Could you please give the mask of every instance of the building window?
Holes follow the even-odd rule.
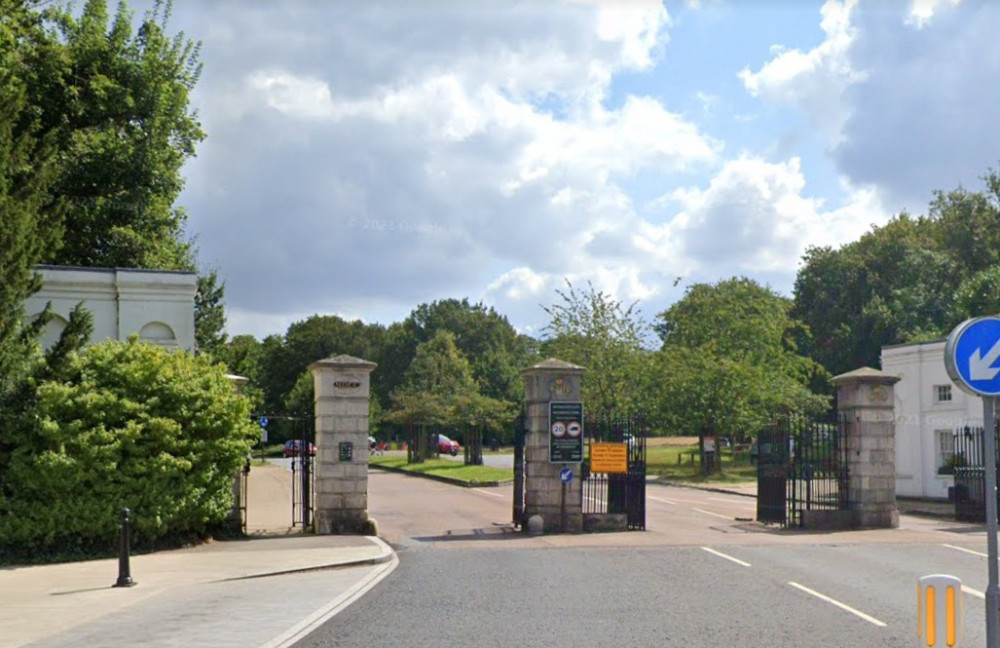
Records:
[[[955,466],[955,445],[954,434],[952,430],[935,430],[938,474],[952,474]]]
[[[952,385],[936,385],[934,388],[934,398],[936,403],[944,403],[952,401]]]

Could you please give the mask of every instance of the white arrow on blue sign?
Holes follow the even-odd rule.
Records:
[[[269,422],[268,418],[266,417],[260,417],[259,421],[259,425],[263,428],[266,428]]]
[[[968,320],[958,325],[949,336],[945,348],[945,364],[949,375],[958,386],[970,394],[982,396],[1000,396],[1000,367],[994,366],[1000,358],[1000,316],[986,316]]]
[[[573,473],[572,469],[565,467],[560,470],[560,479],[562,482],[567,484],[571,482],[573,478]]]

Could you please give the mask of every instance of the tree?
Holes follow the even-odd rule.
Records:
[[[418,346],[413,361],[406,371],[403,384],[392,394],[393,407],[385,417],[388,421],[410,425],[463,426],[478,435],[485,426],[496,427],[510,420],[513,407],[508,403],[482,395],[472,373],[471,365],[456,345],[455,337],[450,331],[440,330],[430,340]],[[472,463],[481,463],[481,456],[472,458]],[[474,442],[473,446],[478,448],[482,445]]]
[[[656,357],[653,390],[656,394],[656,418],[676,432],[699,432],[707,429],[736,436],[753,433],[763,423],[776,414],[790,412],[820,413],[827,405],[827,399],[812,393],[807,387],[817,374],[823,375],[822,367],[798,353],[796,342],[806,334],[801,325],[790,316],[791,302],[771,290],[741,276],[714,284],[696,284],[688,288],[684,297],[658,316],[657,329],[665,342]]]
[[[556,291],[562,302],[543,308],[551,319],[543,330],[542,354],[582,366],[587,370],[582,382],[582,393],[588,418],[599,420],[645,409],[643,382],[648,372],[650,355],[644,347],[647,327],[642,321],[635,303],[625,308],[620,302],[597,290],[588,282],[586,290],[579,291],[567,280],[567,289]]]
[[[195,337],[198,350],[214,354],[218,354],[225,344],[227,336],[224,331],[226,320],[224,305],[224,283],[219,283],[217,270],[213,269],[206,274],[198,276],[194,315],[195,319]]]
[[[11,428],[16,447],[8,467],[9,475],[0,494],[0,539],[4,549],[28,552],[57,548],[61,551],[106,549],[115,536],[118,507],[129,506],[135,511],[133,539],[138,546],[150,546],[157,540],[185,541],[211,532],[224,523],[232,507],[232,481],[259,432],[250,420],[248,402],[237,394],[220,366],[206,358],[142,343],[135,335],[126,342],[103,342],[72,357],[63,377],[38,384],[38,403]]]
[[[937,337],[947,328],[953,319],[955,286],[962,281],[959,269],[950,253],[938,245],[934,220],[902,214],[883,227],[877,227],[857,241],[835,250],[828,247],[808,249],[796,279],[793,316],[804,323],[813,336],[811,340],[803,340],[803,349],[831,373],[838,374],[864,366],[878,366],[881,350],[884,345]]]
[[[265,340],[263,346],[262,371],[259,379],[265,395],[264,405],[269,411],[278,412],[286,407],[288,397],[311,363],[337,354],[346,354],[379,363],[385,329],[379,325],[368,325],[359,320],[349,322],[335,315],[326,316],[314,315],[303,321],[292,323],[283,337]],[[299,394],[299,402],[305,402],[304,395]]]
[[[56,133],[55,145],[59,152],[52,193],[65,201],[67,209],[62,216],[66,224],[59,245],[47,247],[44,262],[66,265],[174,269],[194,269],[191,245],[182,236],[187,214],[174,204],[184,185],[180,171],[204,136],[195,113],[188,108],[189,96],[200,75],[199,46],[179,34],[171,38],[166,33],[171,3],[158,0],[133,34],[130,11],[123,2],[110,23],[106,0],[87,0],[78,20],[68,8],[48,7],[42,13],[60,41],[48,47],[26,50],[26,63],[44,72],[35,74],[28,88],[30,105],[38,112],[41,130]]]
[[[377,386],[382,397],[389,396],[403,381],[405,372],[413,360],[417,346],[428,341],[440,330],[452,332],[457,347],[469,361],[473,376],[484,395],[501,400],[516,401],[522,399],[523,393],[520,371],[531,364],[532,355],[529,337],[518,334],[505,317],[481,303],[472,304],[466,299],[447,299],[419,305],[403,322],[389,326],[386,349],[379,370],[381,383]]]
[[[31,324],[25,322],[24,301],[41,287],[41,278],[33,269],[59,238],[60,205],[50,205],[50,188],[55,179],[54,132],[45,130],[28,102],[28,86],[35,71],[26,63],[33,57],[24,54],[46,46],[47,41],[38,19],[18,0],[0,0],[0,215],[0,313],[0,399],[16,388],[29,369],[29,362],[42,321]]]

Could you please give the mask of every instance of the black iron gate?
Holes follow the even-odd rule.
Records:
[[[984,429],[980,427],[967,426],[955,430],[953,438],[953,454],[945,465],[946,469],[953,469],[954,485],[949,494],[955,505],[955,520],[960,521],[982,523],[986,521],[985,454]],[[995,458],[995,463],[1000,471],[1000,458]]]
[[[777,523],[787,527],[804,527],[807,513],[811,511],[842,511],[848,509],[848,472],[844,421],[839,418],[830,422],[819,422],[799,417],[785,417],[762,430],[757,438],[758,483],[757,520],[766,523]]]
[[[646,444],[647,430],[645,420],[641,417],[632,417],[586,425],[586,456],[583,467],[582,484],[583,514],[622,513],[626,515],[628,530],[645,530],[646,469]],[[593,443],[617,443],[626,445],[627,469],[626,473],[595,473],[590,471],[590,449]]]
[[[513,503],[512,522],[517,527],[521,527],[523,522],[525,499],[525,452],[526,422],[523,416],[516,419],[514,433],[514,448],[513,469],[514,473],[513,488]]]
[[[282,413],[278,414],[259,414],[254,417],[258,424],[267,423],[263,426],[267,433],[267,444],[282,443],[282,460],[287,461],[292,474],[291,483],[292,497],[291,518],[293,527],[300,526],[304,529],[310,529],[313,523],[315,492],[315,416],[310,413]]]

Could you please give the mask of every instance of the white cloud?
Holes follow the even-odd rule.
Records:
[[[888,218],[873,190],[852,188],[845,183],[842,187],[849,199],[839,209],[825,210],[823,200],[805,195],[806,182],[798,157],[782,162],[769,162],[757,157],[744,155],[727,162],[704,189],[695,187],[678,189],[658,201],[660,208],[676,204],[679,209],[673,219],[663,227],[663,238],[682,241],[681,252],[689,261],[688,268],[680,268],[678,274],[704,274],[710,271],[719,274],[776,275],[790,281],[807,246],[814,243],[837,246],[855,239],[868,229],[872,223],[882,223]]]
[[[954,7],[960,4],[962,0],[912,0],[909,12],[905,20],[906,25],[921,29],[931,22],[935,14],[942,5],[949,5]]]
[[[797,49],[788,50],[779,44],[772,47],[773,58],[755,73],[745,67],[738,75],[751,95],[776,104],[789,104],[799,107],[832,140],[836,140],[848,113],[841,96],[848,87],[864,78],[864,72],[854,69],[849,58],[850,48],[856,37],[856,32],[852,27],[851,16],[858,0],[826,0],[821,9],[821,27],[825,35],[825,40],[807,53]]]

